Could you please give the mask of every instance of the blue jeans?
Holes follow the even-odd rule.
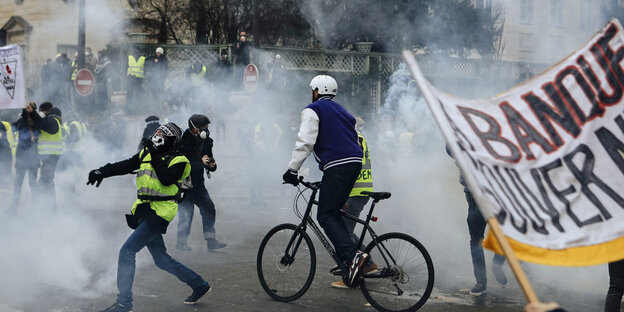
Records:
[[[202,218],[203,231],[205,239],[215,238],[215,230],[214,226],[216,217],[216,213],[215,206],[208,192],[188,192],[184,200],[179,204],[178,213],[179,218],[177,234],[177,242],[180,244],[186,244],[190,233],[191,225],[194,212],[194,205],[197,205]]]
[[[358,248],[351,238],[352,231],[349,231],[340,213],[340,210],[348,200],[350,192],[361,170],[361,163],[348,163],[343,165],[332,167],[325,170],[321,182],[317,218],[319,223],[332,243],[340,260],[349,263],[354,256]]]
[[[152,256],[157,267],[170,273],[194,289],[208,285],[208,284],[201,276],[175,260],[171,256],[167,254],[162,235],[159,228],[155,226],[150,222],[142,222],[129,237],[121,248],[118,261],[117,282],[119,293],[117,298],[117,302],[124,305],[132,306],[132,288],[135,272],[136,255],[143,247],[147,246]]]
[[[472,195],[468,189],[465,189],[465,195],[468,205],[468,215],[467,220],[470,236],[470,247],[473,265],[475,279],[477,283],[487,284],[485,261],[483,249],[481,244],[484,237],[485,228],[487,224],[480,212]],[[493,261],[494,265],[501,265],[505,262],[505,257],[497,254],[494,254]]]
[[[624,260],[620,260],[620,261],[609,263],[608,267],[609,271],[610,282],[608,292],[605,301],[604,312],[619,312],[620,310],[622,298],[624,291]]]

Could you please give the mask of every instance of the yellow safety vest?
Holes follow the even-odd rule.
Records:
[[[71,133],[71,130],[69,126],[65,122],[62,124],[63,130],[62,136],[64,141],[68,141],[67,140]]]
[[[373,185],[372,170],[369,151],[365,138],[358,132],[358,139],[361,143],[364,155],[362,159],[362,168],[360,173],[353,187],[349,196],[367,196],[360,193],[363,191],[373,191]]]
[[[6,130],[7,141],[8,141],[11,151],[12,155],[15,156],[16,150],[16,141],[13,134],[12,127],[10,123],[5,121],[2,121],[2,124],[5,126]]]
[[[204,79],[206,72],[207,71],[205,66],[202,66],[202,69],[200,73],[191,73],[190,75],[191,81],[191,85],[196,87],[201,85],[204,81]]]
[[[77,121],[74,121],[70,123],[70,127],[71,126],[73,125],[78,132],[78,137],[80,138],[84,135],[84,131],[82,123],[81,123]]]
[[[51,134],[43,130],[41,132],[38,143],[38,153],[42,155],[59,155],[63,154],[65,146],[63,139],[63,133],[62,129],[63,127],[60,122],[56,117],[55,119],[58,125],[58,130],[55,134]]]
[[[145,58],[144,56],[140,56],[138,60],[138,62],[133,55],[129,55],[128,58],[128,66],[127,75],[132,76],[134,76],[138,78],[144,78],[144,68]]]
[[[150,208],[155,211],[158,216],[169,222],[174,218],[177,213],[178,207],[178,203],[174,200],[179,189],[177,184],[173,184],[166,186],[160,182],[151,164],[151,155],[145,149],[140,152],[139,156],[142,160],[138,171],[136,180],[137,188],[137,194],[138,198],[135,202],[132,209],[132,214],[135,214],[138,205],[144,203],[150,203]],[[181,182],[190,175],[191,168],[188,159],[184,156],[176,156],[169,162],[168,167],[180,163],[186,163],[185,168],[182,176],[178,182]],[[143,157],[144,153],[148,154]]]

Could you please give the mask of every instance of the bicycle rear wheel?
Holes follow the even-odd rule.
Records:
[[[309,236],[304,232],[300,231],[296,231],[297,226],[293,224],[280,224],[269,231],[261,242],[258,252],[257,261],[257,271],[260,282],[264,290],[273,298],[279,301],[289,302],[297,299],[303,295],[310,286],[314,277],[316,266],[316,262],[315,249]]]
[[[369,253],[378,266],[378,273],[366,274],[360,287],[363,294],[370,304],[380,311],[405,312],[412,312],[418,310],[428,299],[432,291],[434,280],[434,270],[432,261],[426,249],[414,237],[401,233],[388,233],[378,237],[377,242],[373,241],[365,248],[365,252]]]

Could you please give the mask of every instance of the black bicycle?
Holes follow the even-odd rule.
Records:
[[[371,241],[364,249],[378,265],[378,270],[364,275],[358,285],[367,301],[379,311],[416,311],[425,304],[431,293],[434,282],[434,270],[431,258],[424,246],[414,238],[404,233],[388,233],[378,236],[369,224],[378,220],[373,215],[374,207],[378,202],[391,196],[389,192],[361,192],[373,199],[365,220],[361,220],[341,211],[343,216],[363,225],[363,229],[359,239],[358,247],[362,245],[366,233],[370,233]],[[335,275],[341,276],[346,285],[349,285],[347,278],[348,268],[339,260],[333,247],[310,215],[313,205],[318,205],[316,198],[321,182],[308,183],[300,178],[300,182],[305,188],[298,191],[293,205],[295,213],[302,221],[297,225],[288,223],[280,224],[269,231],[260,244],[257,259],[257,272],[262,287],[271,297],[279,301],[289,302],[300,298],[310,287],[316,271],[316,255],[314,246],[306,230],[311,228],[335,262],[339,270],[333,270]],[[298,200],[308,188],[311,192],[304,215],[298,210]]]

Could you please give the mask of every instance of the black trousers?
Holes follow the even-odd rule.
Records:
[[[610,282],[609,287],[605,301],[605,305],[604,312],[620,312],[620,309],[622,298],[624,291],[624,260],[620,260],[620,261],[609,263],[608,267],[609,271]]]

